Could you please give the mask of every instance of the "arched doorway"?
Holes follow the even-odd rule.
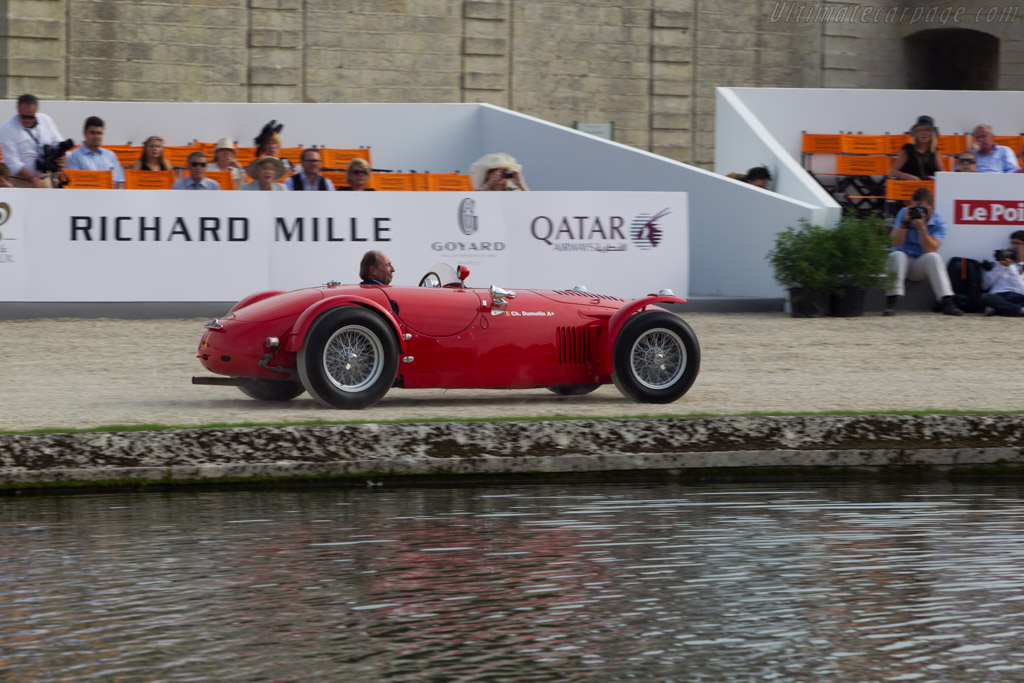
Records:
[[[905,62],[907,66],[907,89],[962,90],[994,90],[998,88],[999,39],[989,34],[978,31],[963,29],[931,29],[917,32],[903,39]]]

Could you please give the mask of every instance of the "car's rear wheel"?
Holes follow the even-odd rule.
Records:
[[[276,402],[288,401],[300,395],[306,391],[301,382],[250,378],[245,380],[243,384],[237,386],[245,395],[258,400]]]
[[[616,338],[613,350],[613,382],[624,395],[638,402],[653,403],[667,403],[677,400],[693,385],[700,368],[700,350],[697,338],[689,326],[676,315],[663,311],[648,311],[636,314],[627,321]]]
[[[569,385],[553,386],[547,387],[548,390],[560,396],[579,396],[591,393],[600,387],[600,384],[593,384],[589,385]]]
[[[326,313],[312,325],[298,354],[297,365],[302,384],[314,399],[326,406],[347,409],[361,409],[372,405],[382,398],[393,384],[397,373],[399,349],[394,333],[379,315],[355,306],[345,306]]]

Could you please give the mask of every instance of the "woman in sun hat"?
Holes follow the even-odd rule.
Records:
[[[270,156],[263,156],[250,163],[246,170],[250,176],[257,179],[244,184],[238,189],[252,191],[286,191],[284,184],[276,181],[284,176],[287,172],[280,159]]]
[[[474,189],[481,191],[529,191],[522,175],[522,166],[511,156],[505,153],[493,153],[484,155],[470,166],[470,174]]]
[[[231,173],[234,187],[239,188],[248,181],[244,167],[237,161],[237,149],[230,138],[224,137],[216,142],[212,151],[213,162],[208,166],[208,171],[227,171]]]

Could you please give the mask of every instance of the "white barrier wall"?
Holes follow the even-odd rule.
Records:
[[[1009,247],[1009,234],[1024,229],[1024,174],[939,173],[936,178],[936,210],[946,221],[950,228],[940,250],[945,260],[955,256],[992,260],[994,249]]]
[[[396,267],[394,284],[413,285],[436,262],[470,266],[469,286],[566,289],[582,283],[592,292],[634,298],[669,287],[679,296],[688,296],[688,210],[686,193],[645,192],[451,193],[287,193],[67,190],[5,190],[0,201],[0,301],[46,302],[233,301],[258,290],[308,287],[331,280],[358,283],[358,263],[368,249],[385,250]]]

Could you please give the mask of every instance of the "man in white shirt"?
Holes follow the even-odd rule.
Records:
[[[17,114],[0,125],[0,146],[4,163],[9,167],[11,180],[15,187],[38,188],[52,187],[46,174],[38,170],[36,161],[42,157],[44,145],[56,146],[62,142],[62,137],[51,117],[37,112],[38,106],[38,98],[30,94],[23,94],[17,100]]]
[[[285,184],[289,190],[298,191],[334,191],[334,186],[331,180],[319,174],[322,164],[322,159],[320,151],[314,148],[303,149],[301,157],[302,170],[289,178]]]
[[[122,165],[115,154],[111,151],[101,147],[105,128],[103,120],[95,116],[91,116],[86,119],[84,126],[84,137],[83,144],[70,153],[64,168],[76,170],[91,170],[112,171],[115,189],[120,189],[124,187],[125,177]]]
[[[981,297],[980,302],[986,306],[984,313],[987,316],[996,315],[1012,317],[1021,317],[1024,303],[1024,230],[1017,230],[1010,235],[1010,249],[1016,253],[1015,258],[1002,258],[990,269],[982,274],[982,288],[987,291]],[[1007,252],[1004,256],[1010,256]]]

